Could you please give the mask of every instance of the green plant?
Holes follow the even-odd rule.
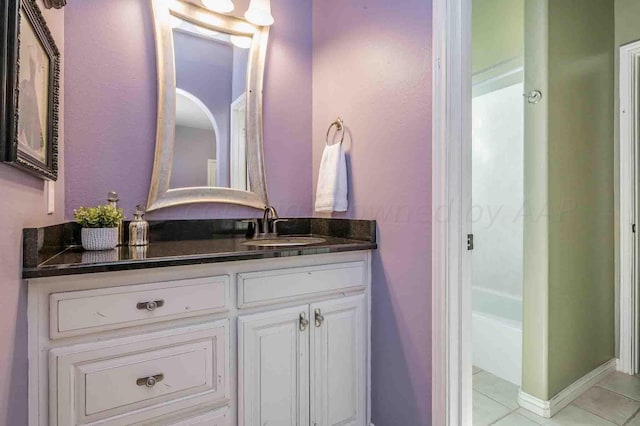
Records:
[[[117,209],[110,205],[101,205],[94,207],[81,207],[75,210],[74,211],[74,216],[77,222],[84,228],[114,228],[118,226],[120,221],[124,219],[123,210],[121,209]]]

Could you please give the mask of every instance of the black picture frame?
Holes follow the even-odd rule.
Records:
[[[0,3],[0,161],[19,168],[44,179],[56,181],[58,177],[58,153],[60,66],[60,52],[42,14],[35,0],[5,0]],[[24,40],[37,40],[40,45],[28,52],[35,51],[28,64],[21,64],[21,49],[28,46]],[[37,93],[38,83],[43,83],[43,93]],[[48,62],[45,68],[44,63],[36,63],[36,59],[43,59]],[[30,74],[28,82],[23,75],[28,68]],[[40,70],[39,81],[33,76]],[[30,139],[34,130],[39,133]],[[33,143],[41,144],[34,148]]]

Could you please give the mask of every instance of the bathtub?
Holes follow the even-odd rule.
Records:
[[[522,299],[505,294],[481,288],[473,287],[472,292],[472,341],[473,361],[474,365],[516,385],[521,386],[522,370]]]

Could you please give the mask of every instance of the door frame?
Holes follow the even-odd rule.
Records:
[[[433,69],[432,150],[432,425],[437,426],[472,425],[471,302],[470,257],[467,251],[467,235],[471,233],[470,209],[471,205],[471,105],[472,101],[471,70],[471,0],[433,0]]]
[[[246,91],[232,102],[230,108],[230,187],[234,189],[245,190],[249,190],[248,183],[249,181],[248,177],[246,151]],[[243,113],[245,118],[241,118]]]
[[[638,202],[636,183],[638,179],[637,161],[638,131],[640,123],[637,119],[640,82],[638,75],[640,71],[640,40],[620,47],[619,97],[620,95],[620,134],[619,163],[620,173],[619,202],[619,267],[618,271],[619,289],[619,371],[629,374],[639,374],[639,354],[640,342],[638,282],[638,265],[635,260],[638,253],[638,241],[632,227],[637,224]]]

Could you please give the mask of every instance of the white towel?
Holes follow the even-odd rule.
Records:
[[[320,167],[317,187],[315,208],[316,212],[346,212],[348,209],[348,192],[347,173],[346,156],[341,142],[336,144],[325,147]]]

